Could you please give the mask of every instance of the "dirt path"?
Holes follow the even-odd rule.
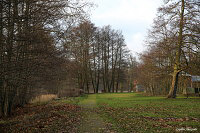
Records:
[[[85,111],[84,112],[84,119],[81,123],[81,126],[79,128],[79,132],[82,133],[114,133],[113,131],[109,130],[108,125],[94,110],[95,109],[97,104],[96,103],[96,95],[89,95],[87,99],[84,100],[79,103],[81,107],[82,106],[83,107]]]

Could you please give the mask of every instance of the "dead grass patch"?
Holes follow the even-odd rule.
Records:
[[[45,94],[47,95],[42,95],[35,97],[37,98],[32,99],[30,103],[41,103],[50,101],[54,99],[58,98],[58,96],[54,94]]]

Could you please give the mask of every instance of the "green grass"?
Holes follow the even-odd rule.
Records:
[[[83,130],[92,128],[99,129],[98,126],[106,131],[121,133],[144,133],[165,132],[167,133],[176,132],[177,129],[197,129],[197,131],[191,131],[194,132],[200,132],[200,98],[195,97],[191,97],[187,99],[183,97],[180,97],[176,99],[168,99],[164,97],[143,96],[142,93],[113,93],[108,94],[102,94],[84,95],[80,97],[67,98],[51,101],[47,103],[38,105],[37,104],[27,105],[26,107],[16,110],[15,115],[11,118],[4,119],[0,119],[0,132],[63,132],[68,131],[76,133],[81,133],[81,126],[84,125]],[[102,131],[96,130],[102,132]]]
[[[117,132],[128,132],[126,133],[133,132],[175,132],[176,129],[189,127],[196,128],[200,131],[200,123],[199,125],[200,119],[200,98],[191,98],[187,99],[182,97],[175,99],[168,99],[164,97],[147,97],[137,93],[118,93],[116,94],[97,94],[92,96],[92,99],[86,101],[89,101],[95,98],[96,102],[97,112],[106,120],[112,123],[116,129]]]

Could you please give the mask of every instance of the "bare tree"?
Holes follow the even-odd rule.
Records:
[[[50,62],[50,57],[54,58],[58,58],[60,56],[58,50],[59,52],[57,45],[60,43],[55,39],[60,37],[58,33],[60,24],[62,20],[66,19],[66,22],[74,20],[80,18],[82,18],[85,13],[84,8],[88,4],[76,1],[63,1],[65,0],[58,1],[36,0],[35,1],[29,0],[14,0],[16,1],[8,0],[1,0],[0,3],[0,25],[1,25],[0,29],[1,34],[0,39],[0,104],[1,109],[0,114],[5,116],[10,115],[13,107],[17,105],[23,105],[29,100],[30,96],[26,96],[31,94],[30,91],[34,87],[33,83],[40,72],[44,72],[43,75],[48,74],[44,71],[40,71],[45,67],[48,69],[54,67]]]
[[[172,82],[168,96],[170,98],[175,98],[177,91],[179,82],[178,78],[180,72],[185,71],[192,73],[191,67],[194,68],[191,59],[191,55],[195,55],[199,52],[197,52],[199,40],[197,36],[199,36],[198,28],[199,22],[199,8],[198,1],[171,0],[165,1],[164,7],[159,8],[158,13],[158,17],[154,21],[154,25],[150,31],[147,39],[147,43],[150,47],[150,52],[143,56],[143,61],[148,59],[151,63],[152,69],[155,69],[155,72],[151,71],[153,75],[151,80],[156,78],[156,74],[167,78],[161,81],[167,81],[164,83],[167,83],[165,88],[169,88],[168,82],[170,81]],[[196,32],[193,32],[193,27],[196,27]],[[161,88],[160,85],[156,85],[156,88]],[[172,74],[172,78],[168,76]],[[164,91],[168,93],[168,89]],[[196,66],[195,69],[199,69]],[[150,84],[150,79],[149,82]]]

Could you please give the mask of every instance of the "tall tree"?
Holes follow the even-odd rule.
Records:
[[[197,54],[198,48],[199,38],[198,40],[199,33],[197,29],[196,32],[193,32],[193,27],[197,27],[195,28],[198,29],[200,12],[199,11],[199,2],[195,0],[167,0],[163,6],[158,10],[158,16],[154,21],[154,25],[152,29],[149,34],[147,43],[150,47],[154,49],[150,54],[155,59],[155,63],[159,63],[154,66],[158,68],[158,66],[163,69],[163,65],[169,67],[165,71],[172,74],[167,74],[172,76],[171,81],[171,85],[170,90],[168,96],[170,98],[175,98],[178,88],[180,72],[184,71],[192,73],[191,67],[193,66],[191,62],[191,54]],[[197,67],[194,69],[198,69]]]
[[[68,1],[62,0],[58,1],[38,0],[33,1],[31,0],[1,0],[0,4],[0,59],[0,109],[1,107],[0,114],[6,116],[11,114],[12,108],[18,105],[24,105],[31,97],[30,92],[31,88],[35,87],[33,83],[39,76],[40,72],[44,72],[43,75],[47,75],[46,71],[41,71],[45,66],[48,70],[51,68],[56,66],[49,66],[52,58],[62,57],[59,51],[57,45],[60,43],[56,41],[56,37],[61,38],[58,33],[58,30],[61,25],[60,21],[65,22],[71,21],[76,19],[80,19],[85,13],[84,11],[85,3],[77,1]],[[62,31],[63,26],[60,30]]]

